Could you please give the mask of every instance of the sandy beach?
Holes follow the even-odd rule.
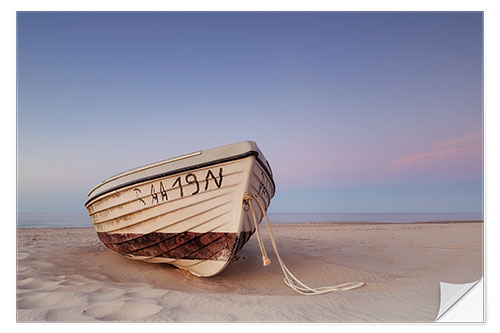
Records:
[[[282,224],[273,226],[281,256],[292,272],[305,283],[313,287],[332,285],[350,281],[362,281],[366,283],[362,288],[316,296],[305,296],[297,294],[283,283],[283,276],[274,254],[265,227],[260,226],[272,263],[264,268],[255,234],[230,265],[219,275],[209,278],[197,278],[185,271],[165,265],[148,263],[127,259],[106,249],[91,228],[17,229],[17,322],[85,322],[92,321],[189,322],[402,322],[434,321],[439,309],[439,282],[466,283],[478,280],[483,275],[483,222],[462,222],[455,223],[372,224],[332,223]]]

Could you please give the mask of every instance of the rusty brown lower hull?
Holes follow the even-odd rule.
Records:
[[[214,232],[199,233],[195,232],[169,233],[152,233],[144,234],[122,233],[98,233],[99,239],[112,251],[131,257],[166,258],[172,259],[221,260],[228,261],[235,254],[239,251],[250,238],[253,232],[247,232],[238,233]]]

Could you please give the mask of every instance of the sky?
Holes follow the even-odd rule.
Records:
[[[483,212],[483,16],[481,12],[421,13],[346,12],[146,13],[80,13],[20,12],[17,16],[17,210],[22,213],[82,213],[88,191],[99,182],[119,172],[149,163],[195,151],[246,140],[255,140],[272,166],[277,189],[270,207],[272,213],[456,213]]]

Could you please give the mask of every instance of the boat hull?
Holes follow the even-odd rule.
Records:
[[[242,158],[159,177],[155,177],[110,191],[91,200],[86,205],[99,238],[107,248],[128,258],[159,263],[167,263],[187,270],[197,276],[212,276],[222,271],[256,230],[248,206],[244,200],[245,192],[258,196],[266,210],[275,191],[272,180],[254,154]],[[257,219],[260,223],[264,214],[257,209]]]

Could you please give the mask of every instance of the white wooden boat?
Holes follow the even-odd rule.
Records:
[[[253,141],[245,141],[221,147],[200,151],[144,166],[113,176],[94,187],[88,195],[88,200],[85,204],[99,238],[109,249],[130,258],[158,263],[168,263],[187,270],[197,276],[212,276],[222,271],[255,231],[254,223],[247,203],[244,199],[245,192],[258,196],[266,210],[275,192],[275,187],[270,166],[262,153]],[[263,213],[256,209],[258,224],[262,219]]]

